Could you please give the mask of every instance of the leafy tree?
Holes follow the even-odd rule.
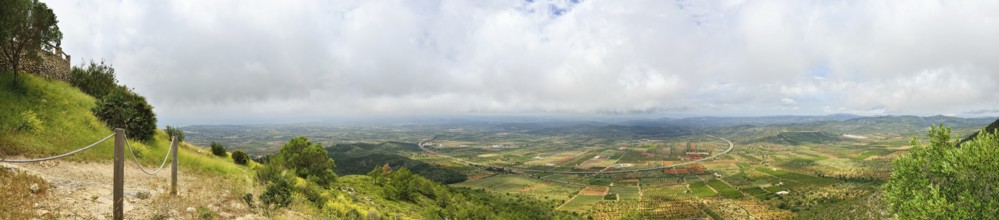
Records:
[[[61,43],[62,34],[57,25],[58,21],[52,10],[44,3],[34,0],[0,0],[0,46],[0,58],[8,64],[14,75],[12,86],[16,88],[18,81],[18,68],[23,58],[39,60],[38,51],[43,49],[50,50]]]
[[[92,61],[85,67],[73,67],[71,71],[72,78],[71,76],[70,84],[78,88],[82,91],[98,99],[102,98],[116,89],[120,89],[115,75],[115,71],[110,64],[105,64],[102,60],[99,64]]]
[[[173,136],[177,137],[178,142],[183,142],[184,140],[184,134],[182,130],[180,128],[176,127],[166,126],[166,130],[164,131],[169,135],[167,136],[175,137]]]
[[[246,165],[249,160],[249,155],[241,151],[237,150],[232,153],[232,158],[236,164],[245,165]]]
[[[144,141],[150,140],[154,136],[156,128],[156,118],[151,106],[146,102],[145,98],[123,88],[115,89],[113,91],[97,101],[96,106],[91,110],[96,116],[110,127],[115,128],[124,128],[129,136],[134,139]]]
[[[960,148],[954,147],[954,141],[950,138],[951,129],[941,125],[932,127],[928,133],[930,141],[929,145],[923,144],[914,138],[911,142],[914,147],[910,150],[909,154],[893,161],[894,169],[891,177],[884,187],[885,194],[891,210],[896,213],[900,219],[989,219],[999,216],[999,197],[996,186],[999,181],[999,141],[999,134],[980,131],[977,137],[962,144]]]
[[[217,156],[226,156],[226,148],[222,145],[216,142],[211,142],[210,146],[211,148],[212,153]]]
[[[305,136],[299,136],[288,141],[279,151],[277,156],[281,158],[279,161],[283,161],[285,168],[294,169],[297,176],[311,180],[325,187],[330,183],[335,181],[336,175],[332,170],[335,166],[333,159],[327,156],[327,152],[322,147],[319,143],[312,143]]]

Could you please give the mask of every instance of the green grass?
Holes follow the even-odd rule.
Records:
[[[812,157],[812,160],[818,161],[819,160],[829,159],[827,157],[803,151],[798,151],[795,153],[801,154],[803,155]]]
[[[785,184],[801,183],[807,185],[811,184],[828,185],[837,182],[836,180],[824,178],[808,175],[791,172],[783,170],[776,170],[770,169],[763,167],[757,167],[756,170],[769,174],[784,180],[794,180],[792,181],[785,181]]]
[[[108,128],[89,111],[95,104],[95,99],[66,83],[61,81],[55,80],[50,81],[30,74],[21,74],[20,89],[14,89],[10,86],[12,75],[4,72],[0,77],[0,112],[0,133],[5,134],[0,136],[0,156],[7,157],[18,155],[30,158],[45,157],[65,153],[93,143],[113,133],[111,129]],[[109,140],[88,150],[64,159],[79,161],[105,161],[113,159],[113,140]],[[16,128],[19,123],[23,121],[21,114],[28,111],[34,112],[40,120],[42,129],[34,131],[24,131]]]
[[[702,181],[700,182],[689,183],[690,190],[694,193],[693,194],[699,197],[705,198],[706,197],[714,197],[719,195],[715,192],[705,184],[706,183]]]
[[[707,182],[707,184],[716,190],[721,195],[726,198],[732,199],[736,199],[744,197],[742,193],[721,181],[717,179],[713,179]]]
[[[63,81],[55,80],[48,80],[29,74],[22,74],[20,90],[10,88],[11,74],[0,74],[0,103],[5,103],[0,109],[0,130],[5,135],[0,135],[0,155],[6,158],[17,155],[29,158],[46,157],[65,153],[91,144],[113,133],[113,131],[95,117],[90,110],[95,104],[95,99]],[[217,157],[209,155],[200,147],[181,143],[179,155],[179,168],[214,174],[231,174],[242,175],[247,167],[234,164],[230,157]],[[159,129],[153,139],[145,142],[128,141],[147,170],[152,170],[160,165],[170,146],[169,137]],[[81,153],[60,159],[74,161],[109,161],[113,159],[114,137]],[[37,114],[37,118],[41,121],[42,129],[34,131],[24,131],[16,128],[21,119],[21,112],[31,111]],[[131,161],[128,149],[125,149],[126,159]]]
[[[562,207],[563,210],[572,211],[583,211],[590,210],[596,203],[604,200],[604,196],[588,196],[578,195]]]
[[[741,188],[741,191],[745,192],[750,195],[757,199],[761,200],[765,200],[765,199],[770,197],[771,193],[764,190],[758,187],[754,186],[747,186],[749,187],[745,187]]]
[[[459,187],[466,187],[474,189],[482,189],[493,192],[499,193],[522,194],[530,196],[538,199],[554,201],[561,201],[569,198],[578,191],[578,189],[553,182],[530,178],[520,175],[503,174],[477,180],[453,184],[450,186]]]
[[[638,200],[639,198],[639,194],[638,187],[626,186],[612,186],[614,187],[610,187],[610,189],[609,193],[617,194],[620,196],[620,200]]]
[[[618,195],[613,193],[609,193],[605,195],[604,196],[604,200],[612,201],[616,201],[618,199]]]
[[[532,179],[516,175],[506,174],[502,174],[473,181],[469,181],[455,184],[451,186],[462,186],[477,189],[479,188],[502,193],[511,192],[509,193],[519,192],[523,189],[532,185],[539,184],[541,180]]]

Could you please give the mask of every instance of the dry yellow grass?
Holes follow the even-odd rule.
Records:
[[[49,186],[43,179],[23,172],[4,167],[0,167],[0,186],[3,186],[0,194],[0,219],[29,219],[36,215],[32,205],[44,199],[47,193]],[[37,191],[33,193],[30,188],[33,183],[38,185]]]

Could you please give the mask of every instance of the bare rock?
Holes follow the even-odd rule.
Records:
[[[197,210],[193,207],[187,207],[186,210],[186,212],[191,213],[193,213]]]
[[[36,193],[40,190],[40,186],[36,183],[32,183],[29,187],[29,189],[33,195],[34,194]]]

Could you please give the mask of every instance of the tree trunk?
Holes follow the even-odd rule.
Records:
[[[18,74],[19,70],[19,64],[20,60],[19,59],[15,61],[13,65],[13,74],[12,87],[16,89],[17,87],[18,89],[18,84],[19,78]]]
[[[16,89],[18,85],[18,76],[19,62],[17,61],[15,61],[13,67],[13,73],[12,88],[14,88]]]

